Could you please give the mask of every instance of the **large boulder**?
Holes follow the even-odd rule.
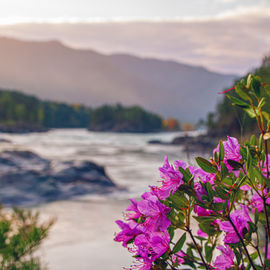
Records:
[[[86,194],[97,193],[101,194],[112,191],[116,186],[113,182],[107,175],[103,167],[89,161],[51,161],[41,157],[33,152],[27,151],[5,151],[0,154],[0,202],[6,205],[33,205],[56,200],[69,199],[75,196]]]

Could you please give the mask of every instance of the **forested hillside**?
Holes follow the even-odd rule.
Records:
[[[118,103],[117,105],[113,106],[106,105],[102,106],[91,112],[90,129],[96,131],[109,131],[107,130],[118,132],[145,132],[158,131],[162,129],[162,118],[153,113],[147,112],[138,106],[128,107],[124,107]]]
[[[236,136],[245,135],[243,132],[243,126],[245,130],[245,134],[255,130],[256,125],[256,121],[248,116],[248,114],[241,109],[235,106],[233,106],[231,101],[224,95],[223,100],[218,105],[215,113],[210,113],[208,116],[207,123],[208,129],[211,134],[215,136],[226,135],[234,135]],[[262,78],[263,83],[268,85],[262,88],[262,94],[266,99],[266,103],[263,108],[270,112],[270,102],[269,98],[265,93],[270,83],[270,56],[268,56],[263,59],[261,67],[257,68],[254,73]],[[234,96],[235,94],[235,90],[231,90],[228,94]],[[237,83],[235,82],[232,86],[233,86]]]
[[[67,46],[57,41],[26,41],[0,37],[0,85],[12,89],[18,89],[27,94],[34,95],[39,98],[53,100],[59,102],[82,104],[86,106],[95,107],[105,104],[115,104],[119,102],[125,106],[131,106],[135,104],[166,117],[174,117],[182,121],[195,123],[199,117],[205,117],[209,111],[213,110],[218,102],[215,94],[219,89],[230,85],[236,76],[209,71],[205,67],[188,65],[170,60],[163,60],[152,58],[144,58],[133,55],[121,54],[106,55],[92,50],[75,49]]]
[[[162,118],[155,114],[146,111],[138,106],[128,107],[124,107],[120,104],[116,105],[108,105],[99,107],[95,109],[81,105],[61,103],[48,101],[42,101],[35,97],[27,95],[14,91],[0,90],[0,126],[15,126],[22,125],[35,128],[90,128],[91,130],[106,131],[139,132],[143,132],[158,131],[162,129]]]

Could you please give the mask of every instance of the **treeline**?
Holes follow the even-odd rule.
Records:
[[[14,126],[19,125],[25,125],[34,127],[53,128],[87,128],[98,131],[112,131],[135,132],[145,132],[158,131],[162,129],[162,119],[160,116],[147,111],[137,106],[129,107],[125,107],[119,104],[115,105],[107,105],[99,107],[95,109],[81,105],[60,103],[48,101],[42,101],[35,97],[13,91],[0,90],[0,125]]]
[[[162,118],[155,114],[148,112],[144,110],[139,106],[127,107],[118,104],[114,106],[105,105],[93,110],[91,114],[90,129],[96,131],[104,131],[127,132],[144,132],[159,131],[163,128],[162,123]]]
[[[18,92],[0,90],[0,123],[9,125],[24,124],[49,128],[57,128],[80,127],[88,127],[90,119],[91,109],[84,106],[78,105],[69,105],[62,103],[43,101],[40,100],[35,97],[26,95]]]
[[[209,113],[206,123],[209,133],[214,136],[230,135],[233,136],[243,136],[247,135],[255,130],[257,124],[255,119],[249,117],[247,113],[236,106],[233,106],[231,101],[224,95],[223,99],[218,105],[215,113]],[[265,93],[266,89],[269,88],[270,82],[270,56],[268,56],[263,59],[262,64],[259,68],[254,71],[253,73],[261,77],[263,82],[269,85],[261,88],[262,95],[266,97],[266,104],[264,105],[264,109],[270,112],[270,101],[269,97]],[[234,89],[227,94],[234,96],[235,94]],[[232,88],[237,82],[237,81],[231,86]],[[247,75],[243,78],[247,78],[248,74]],[[243,133],[245,129],[245,134]]]

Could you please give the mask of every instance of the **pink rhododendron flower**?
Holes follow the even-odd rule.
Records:
[[[254,193],[252,197],[251,204],[250,204],[252,207],[252,212],[254,213],[256,208],[259,211],[257,212],[262,212],[264,207],[263,204],[263,200],[259,195],[258,193]],[[266,203],[269,204],[270,204],[270,197],[266,199]],[[266,195],[267,194],[267,190],[265,189],[264,191],[264,195]],[[260,193],[261,195],[261,192]]]
[[[202,200],[202,196],[204,195],[208,195],[207,194],[206,190],[202,187],[201,183],[199,183],[195,182],[194,185],[194,190],[197,196],[200,201]]]
[[[204,238],[208,238],[208,234],[204,232],[200,229],[198,229],[197,234],[198,236]]]
[[[137,255],[139,260],[143,260],[144,264],[141,266],[145,268],[138,268],[141,269],[151,269],[152,263],[153,262],[167,251],[169,248],[170,237],[167,231],[165,232],[154,232],[149,234],[147,233],[138,235],[136,238],[134,242],[134,246],[135,246],[132,251],[136,255]]]
[[[242,209],[236,210],[230,214],[230,217],[237,230],[241,236],[242,238],[243,236],[243,231],[244,227],[247,231],[249,229],[249,225],[248,222],[251,222],[247,206],[241,205]],[[218,222],[220,230],[224,231],[226,234],[224,241],[226,243],[236,243],[240,241],[233,227],[229,221],[220,221]]]
[[[199,216],[208,216],[214,213],[212,210],[207,210],[197,205],[195,206],[194,207],[194,212]]]
[[[224,151],[225,153],[223,162],[227,167],[229,171],[232,171],[234,169],[228,164],[227,160],[241,161],[242,157],[239,152],[240,146],[237,139],[236,138],[227,136],[227,141],[223,141]],[[214,149],[213,153],[217,152],[218,154],[219,150],[219,145]]]
[[[186,164],[184,161],[180,160],[176,160],[175,162],[174,160],[175,169],[176,167],[177,171],[180,166],[182,168],[185,169],[187,165]]]
[[[184,258],[186,255],[184,252],[180,251],[172,255],[172,262],[175,263],[178,258],[178,263],[179,265],[183,263],[184,263],[185,259],[184,261]]]
[[[251,187],[247,185],[244,185],[240,187],[241,190],[246,191],[251,190]]]
[[[141,234],[137,236],[134,242],[135,247],[136,246],[132,251],[137,254],[136,255],[140,256],[140,258],[148,259],[148,256],[150,252],[150,248],[151,246],[149,240],[149,236],[145,234]]]
[[[204,183],[209,182],[213,185],[214,183],[215,177],[216,175],[212,173],[208,173],[201,169],[194,166],[190,166],[188,167],[192,175],[194,175],[194,179],[196,182],[200,182],[199,181]]]
[[[150,237],[151,249],[153,252],[154,253],[153,258],[158,258],[168,250],[169,248],[170,237],[167,231],[165,232],[158,232],[152,233]]]
[[[137,208],[138,210],[142,215],[146,217],[145,221],[142,225],[146,230],[157,231],[164,231],[169,227],[171,223],[167,217],[166,214],[170,213],[170,208],[161,203],[157,197],[152,193],[151,192],[147,192],[142,195],[143,200],[139,201],[137,204]]]
[[[150,259],[144,258],[145,259],[139,258],[138,257],[136,263],[129,268],[124,268],[122,269],[128,270],[132,270],[136,269],[141,270],[150,270],[152,269],[152,265],[153,263]]]
[[[171,223],[165,214],[169,214],[170,208],[161,203],[156,195],[152,192],[146,192],[141,196],[142,200],[138,201],[131,199],[131,203],[126,210],[130,212],[125,214],[128,220],[133,220],[135,221],[140,218],[142,219],[138,225],[138,229],[142,231],[148,231],[146,230],[155,231],[164,231],[169,227]]]
[[[138,207],[137,208],[138,202],[134,199],[130,199],[131,203],[126,209],[127,212],[128,210],[128,213],[126,213],[126,217],[129,219],[136,219],[140,218],[142,214],[139,212]]]
[[[114,240],[118,242],[124,242],[121,244],[125,247],[127,247],[127,242],[134,238],[142,232],[138,229],[138,225],[136,222],[132,221],[131,221],[127,223],[122,222],[124,221],[118,220],[116,222],[118,226],[122,229],[115,237]]]
[[[216,247],[223,253],[221,255],[217,256],[216,261],[215,259],[214,266],[219,270],[225,270],[229,268],[234,264],[233,259],[234,261],[234,256],[235,256],[233,252],[229,247],[228,245],[225,245],[225,247],[220,245],[220,246]]]
[[[176,161],[175,164],[176,164],[176,168],[175,169],[173,165],[170,165],[168,161],[168,157],[166,155],[163,166],[159,168],[160,174],[162,179],[162,186],[157,188],[156,187],[156,192],[159,198],[163,200],[167,198],[172,194],[175,193],[179,186],[183,184],[184,182],[182,179],[183,175],[179,172],[178,168],[181,164],[181,166],[185,166],[185,163],[180,161]]]
[[[213,200],[214,203],[222,203],[226,201],[222,199],[217,197],[214,197]]]

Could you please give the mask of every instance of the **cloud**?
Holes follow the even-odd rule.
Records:
[[[213,70],[229,73],[239,73],[243,74],[249,70],[259,65],[261,59],[270,49],[270,37],[269,33],[270,17],[270,8],[240,8],[231,13],[224,13],[213,18],[207,18],[196,20],[188,20],[178,19],[170,20],[143,21],[139,22],[135,21],[131,22],[122,21],[108,22],[105,21],[93,23],[81,20],[65,23],[60,21],[57,23],[30,23],[11,25],[4,25],[0,26],[0,35],[10,36],[23,39],[40,40],[57,39],[72,47],[78,48],[93,49],[107,54],[114,53],[129,53],[147,57],[155,57],[165,59],[171,59],[191,64],[201,65]]]
[[[218,0],[218,2],[225,3],[237,3],[238,0]]]

